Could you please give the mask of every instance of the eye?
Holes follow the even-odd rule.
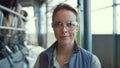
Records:
[[[53,22],[52,25],[52,27],[60,27],[64,25],[60,22]]]
[[[67,23],[68,28],[69,27],[72,27],[77,25],[77,23],[75,22],[69,21],[71,22]]]

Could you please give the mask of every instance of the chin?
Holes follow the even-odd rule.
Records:
[[[63,44],[68,44],[72,42],[69,40],[60,40],[59,42]]]

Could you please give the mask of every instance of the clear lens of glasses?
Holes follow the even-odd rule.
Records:
[[[71,21],[69,22],[65,24],[64,24],[60,22],[54,22],[52,23],[52,27],[56,29],[61,29],[65,27],[69,30],[73,30],[77,27],[75,26],[78,26],[78,23],[74,21]]]

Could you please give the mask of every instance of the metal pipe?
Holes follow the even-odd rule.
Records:
[[[24,28],[17,28],[4,26],[0,26],[0,29],[8,29],[21,31],[26,31],[26,29]]]
[[[118,51],[117,52],[118,48],[117,50],[118,46],[117,42],[118,44],[117,39],[118,41],[117,34],[117,12],[116,14],[117,10],[117,0],[113,0],[113,67],[111,68],[118,68],[117,61],[118,57],[117,53]]]
[[[0,26],[2,26],[3,20],[3,13],[0,9]],[[1,34],[1,29],[0,32]]]
[[[5,48],[7,52],[3,51],[3,53],[7,58],[7,59],[10,64],[10,68],[13,68],[14,64],[13,63],[13,58],[12,60],[13,56],[12,57],[13,53],[12,51],[8,46],[8,45],[0,41],[0,45],[4,48]]]
[[[2,9],[9,12],[14,14],[19,17],[27,21],[28,19],[22,15],[17,12],[14,11],[1,5],[0,4],[0,9]]]
[[[92,1],[88,0],[84,0],[84,4],[83,2],[84,8],[84,43],[83,41],[84,45],[84,48],[89,51],[92,52],[92,40],[91,27],[91,7],[90,2]]]
[[[40,15],[41,17],[40,4],[38,3],[39,2],[35,0],[32,2],[34,2],[33,6],[34,10],[34,16],[38,17],[37,18],[35,21],[36,30],[37,38],[37,42],[40,47],[42,43],[42,42],[41,38],[42,40],[41,35],[41,23],[40,19],[41,21]]]
[[[0,27],[2,24],[3,18],[3,14],[1,10],[0,11]]]
[[[47,48],[48,39],[47,41],[48,35],[48,26],[49,28],[48,23],[48,18],[49,20],[47,13],[46,14],[46,29],[45,36],[45,40],[47,43],[44,43],[45,46],[43,47]],[[46,12],[49,11],[48,6],[49,8],[48,4],[49,4],[47,0],[45,4],[46,6]]]

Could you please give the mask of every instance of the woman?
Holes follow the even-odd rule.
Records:
[[[62,3],[58,5],[57,6],[54,11],[53,13],[52,20],[53,21],[52,25],[54,32],[55,36],[57,40],[52,46],[45,51],[40,54],[34,67],[35,68],[101,68],[101,65],[98,58],[94,55],[90,53],[84,49],[79,47],[78,46],[75,40],[76,34],[78,30],[78,26],[77,21],[78,21],[77,16],[78,18],[77,14],[78,15],[75,9],[68,5],[63,3]]]

